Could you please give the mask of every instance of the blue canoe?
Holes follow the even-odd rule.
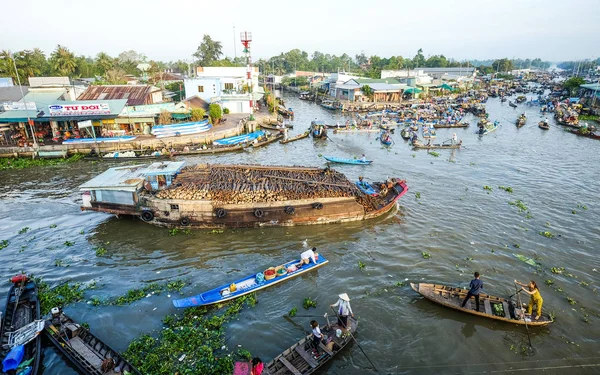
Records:
[[[360,159],[354,159],[342,158],[331,156],[327,156],[323,155],[323,158],[330,162],[337,163],[347,164],[360,165],[369,165],[373,162],[370,160],[366,160],[364,161]]]
[[[256,273],[233,282],[237,289],[232,293],[230,288],[232,283],[225,284],[203,293],[188,298],[173,300],[173,306],[180,308],[209,305],[234,299],[242,296],[271,286],[290,279],[329,263],[320,253],[316,264],[311,261],[296,270],[274,278],[270,280],[264,279],[257,283]],[[298,264],[302,261],[299,259],[280,265],[287,270],[289,266]]]
[[[378,194],[376,190],[368,183],[364,181],[357,181],[355,184],[363,193],[368,195],[377,196]]]
[[[250,142],[260,137],[265,135],[265,131],[259,130],[261,131],[257,131],[250,133],[241,135],[222,139],[213,141],[213,145],[234,145],[246,142]]]
[[[384,145],[388,146],[392,144],[392,141],[390,136],[389,140],[385,140],[382,138],[380,138],[380,142]]]
[[[158,125],[153,127],[151,133],[158,138],[165,137],[169,137],[183,135],[190,135],[205,132],[211,129],[212,125],[208,123],[208,120],[203,120],[198,122],[192,122],[176,124],[168,125]]]

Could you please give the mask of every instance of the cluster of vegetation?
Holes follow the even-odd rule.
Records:
[[[315,308],[317,307],[317,302],[313,300],[309,297],[303,299],[303,307],[304,309]]]
[[[0,158],[0,170],[17,169],[24,169],[32,167],[57,165],[66,163],[70,163],[78,161],[85,156],[82,154],[77,154],[65,159],[42,159],[20,158]]]
[[[84,298],[84,292],[89,289],[94,289],[96,285],[95,282],[85,285],[78,283],[73,283],[68,281],[55,287],[51,288],[49,284],[43,281],[41,278],[33,277],[38,287],[38,295],[40,302],[41,315],[44,315],[50,312],[53,307],[63,307],[71,303],[82,301]]]
[[[249,352],[242,349],[232,352],[227,349],[225,336],[224,324],[235,318],[245,305],[253,306],[256,302],[255,295],[251,294],[232,301],[222,313],[214,309],[205,307],[189,308],[184,311],[183,316],[173,315],[167,316],[163,321],[165,326],[156,337],[152,335],[143,335],[132,342],[124,353],[124,357],[135,366],[142,374],[168,375],[177,374],[232,374],[235,360],[249,361],[251,357]]]
[[[157,295],[163,292],[173,292],[175,291],[180,292],[187,284],[187,282],[182,280],[177,280],[164,283],[152,283],[142,288],[128,290],[125,295],[114,298],[106,302],[107,305],[121,305],[130,304],[143,298],[149,295]]]

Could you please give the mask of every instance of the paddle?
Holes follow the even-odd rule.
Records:
[[[353,335],[352,336],[351,330],[347,329],[346,325],[344,325],[344,327],[348,333],[357,345],[361,351],[367,359],[372,366],[374,370],[378,373],[380,373],[375,366]],[[336,310],[334,308],[330,306],[331,309],[335,314],[339,321],[343,323],[340,318]]]
[[[508,299],[509,299],[521,292],[523,290],[518,290],[517,292],[509,296]]]
[[[523,320],[525,323],[527,334],[529,343],[529,347],[532,351],[533,350],[530,334],[525,316],[523,313]],[[521,301],[517,284],[515,282],[515,286],[516,294],[518,298],[518,302],[519,306],[522,310],[522,307],[523,309]]]

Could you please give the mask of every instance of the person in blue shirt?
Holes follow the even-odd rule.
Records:
[[[464,308],[467,302],[472,296],[475,298],[476,304],[476,311],[479,311],[479,296],[480,292],[483,287],[483,283],[480,279],[480,275],[477,271],[474,274],[475,279],[471,280],[469,287],[470,287],[469,293],[468,291],[466,298],[463,301],[461,307],[463,307]]]

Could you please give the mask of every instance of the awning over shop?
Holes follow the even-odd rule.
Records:
[[[441,89],[449,91],[453,91],[456,89],[451,86],[445,83],[443,84],[439,86],[437,86]]]
[[[16,110],[12,111],[0,112],[0,123],[7,123],[24,122],[28,122],[28,116],[35,121],[42,121],[37,118],[37,111],[29,110]]]
[[[189,113],[172,113],[171,116],[173,119],[180,120],[187,119],[191,117],[191,114]]]
[[[404,90],[404,93],[413,94],[422,92],[424,90],[422,90],[418,88],[413,87],[409,87]]]

